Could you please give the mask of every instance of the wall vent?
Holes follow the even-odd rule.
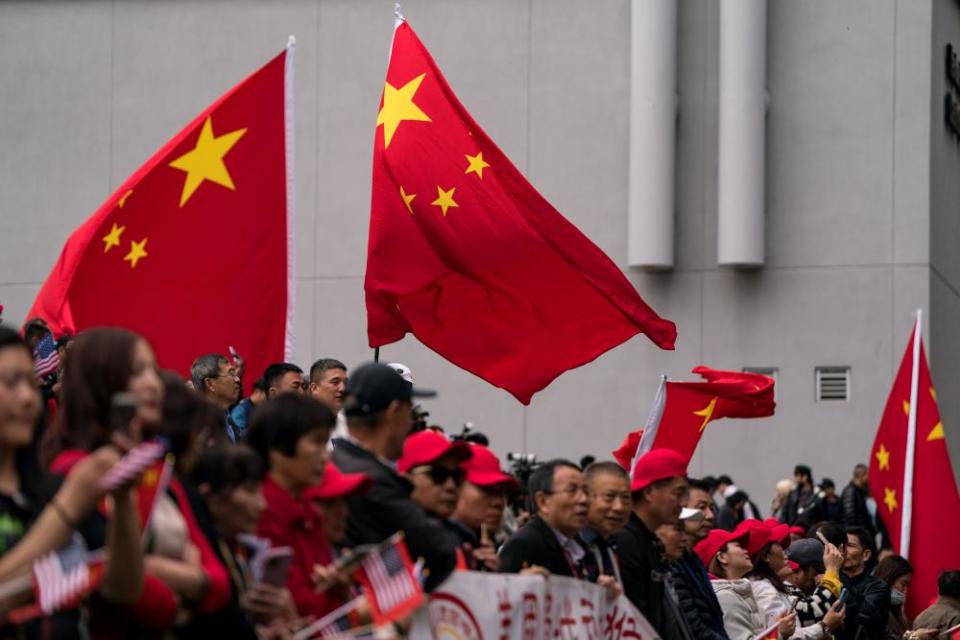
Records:
[[[850,368],[837,366],[824,367],[816,367],[815,376],[816,398],[817,402],[848,402],[850,397]]]
[[[774,400],[777,401],[779,393],[778,368],[774,367],[743,367],[742,371],[746,373],[753,373],[767,376],[774,379],[775,383],[774,388]]]

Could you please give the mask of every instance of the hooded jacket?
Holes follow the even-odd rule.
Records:
[[[736,580],[717,579],[712,581],[712,585],[723,612],[723,619],[725,628],[730,640],[751,640],[766,629],[766,620],[757,603],[750,580],[744,578]]]

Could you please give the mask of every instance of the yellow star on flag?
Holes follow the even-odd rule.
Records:
[[[438,184],[437,188],[438,194],[438,198],[430,204],[440,207],[445,218],[448,208],[460,206],[452,199],[455,191],[455,187],[450,189],[449,191],[444,191]]]
[[[487,162],[483,160],[482,152],[478,152],[475,156],[465,155],[468,162],[468,166],[464,174],[476,173],[481,180],[483,169],[490,166]]]
[[[111,248],[120,246],[120,236],[125,230],[125,226],[120,226],[113,222],[110,232],[102,238],[102,239],[105,244],[104,249],[104,253],[107,253]]]
[[[406,207],[411,215],[414,213],[412,209],[411,202],[416,196],[416,194],[407,194],[404,189],[402,185],[400,187],[400,193]]]
[[[938,422],[926,437],[926,441],[929,442],[937,440],[943,440],[945,436],[943,427],[942,422]]]
[[[910,402],[906,400],[904,400],[903,402],[902,400],[902,405],[903,411],[905,415],[909,415],[910,409]]]
[[[131,241],[131,248],[128,254],[122,260],[131,262],[131,268],[135,268],[137,265],[139,260],[148,256],[148,254],[145,249],[148,238],[145,238],[139,242]]]
[[[129,189],[124,193],[118,201],[118,207],[123,208],[127,200],[133,193],[133,189]]]
[[[878,466],[879,470],[889,470],[889,464],[890,452],[886,450],[884,445],[881,443],[879,450],[876,452],[875,456],[878,462]]]
[[[896,497],[896,493],[895,489],[884,488],[884,500],[883,500],[887,507],[889,512],[892,514],[894,510],[898,507],[898,503]]]
[[[700,426],[699,431],[702,432],[711,418],[716,406],[719,397],[714,397],[704,409],[698,411],[694,411],[693,414],[705,418]]]
[[[423,73],[407,83],[402,87],[398,89],[388,82],[385,83],[383,105],[377,117],[376,126],[383,125],[384,149],[388,148],[393,137],[400,123],[404,121],[416,121],[431,122],[430,118],[412,100],[426,74]]]
[[[217,137],[213,134],[212,118],[208,117],[204,123],[196,144],[195,148],[171,162],[170,166],[187,173],[180,200],[180,207],[183,207],[204,181],[210,181],[235,191],[233,181],[224,163],[224,157],[246,132],[246,128],[236,130]]]

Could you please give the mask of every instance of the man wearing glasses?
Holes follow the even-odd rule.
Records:
[[[397,471],[405,476],[413,485],[412,498],[428,514],[444,522],[453,515],[457,505],[464,472],[460,464],[471,456],[469,444],[464,441],[451,441],[442,435],[431,431],[422,431],[408,437],[404,443],[403,454],[397,462]]]
[[[229,419],[229,409],[238,402],[241,394],[241,386],[240,375],[224,355],[214,353],[201,356],[194,360],[190,372],[191,382],[196,391],[222,409],[224,413],[224,425],[227,435],[231,441],[236,441],[240,434],[236,433]]]
[[[568,460],[556,459],[545,463],[534,470],[529,479],[528,488],[533,515],[530,522],[508,539],[500,553],[500,571],[507,573],[516,573],[529,569],[539,568],[553,574],[585,579],[583,565],[586,549],[578,534],[586,523],[589,500],[582,472],[578,466]]]

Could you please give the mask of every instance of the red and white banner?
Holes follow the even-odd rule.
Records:
[[[545,638],[558,638],[564,640],[650,640],[660,638],[647,621],[624,596],[610,600],[603,589],[591,583],[564,577],[523,576],[512,574],[491,574],[456,570],[448,580],[430,595],[428,606],[417,613],[409,637],[414,640],[531,640]]]

